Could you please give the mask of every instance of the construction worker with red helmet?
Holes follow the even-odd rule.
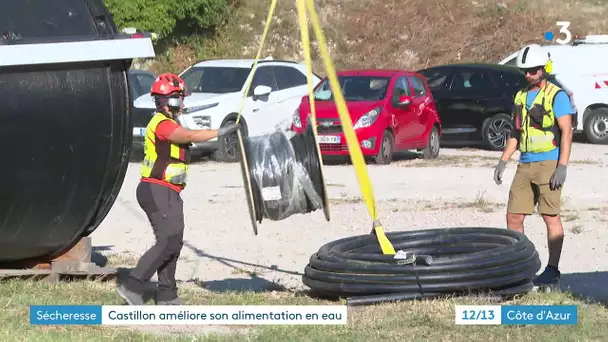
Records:
[[[136,191],[136,195],[139,205],[145,212],[150,222],[157,242],[140,258],[136,267],[130,272],[125,281],[119,285],[117,291],[130,305],[144,305],[143,294],[144,284],[157,272],[158,280],[158,289],[155,301],[159,305],[176,305],[180,304],[175,277],[177,261],[183,245],[184,220],[183,203],[180,193],[186,186],[187,171],[190,160],[189,143],[204,141],[236,132],[240,126],[235,124],[217,129],[190,130],[180,126],[176,120],[182,112],[184,98],[189,95],[185,83],[179,76],[167,73],[158,76],[152,86],[151,92],[156,104],[156,111],[147,126],[145,135],[144,150],[145,157],[141,167],[141,179]]]
[[[551,63],[547,51],[537,44],[532,44],[523,48],[517,56],[516,64],[525,75],[528,85],[516,93],[512,113],[514,130],[494,171],[494,181],[500,185],[508,161],[517,149],[520,153],[519,163],[509,191],[506,220],[508,228],[523,233],[525,216],[533,214],[536,205],[547,227],[549,256],[546,268],[533,282],[540,289],[558,286],[560,277],[559,264],[564,235],[563,226],[560,218],[561,206],[561,192],[566,179],[568,162],[570,157],[573,133],[572,118],[575,112],[568,94],[563,89],[548,81]]]

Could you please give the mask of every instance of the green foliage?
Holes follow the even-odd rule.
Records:
[[[134,27],[141,31],[155,32],[160,40],[164,40],[212,31],[223,22],[229,13],[231,6],[235,4],[235,0],[105,0],[105,5],[112,14],[118,28]]]

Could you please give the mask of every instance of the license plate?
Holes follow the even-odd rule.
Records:
[[[318,141],[319,143],[336,144],[340,144],[340,136],[333,136],[325,135],[321,135],[319,136],[318,137]]]
[[[133,130],[133,135],[136,136],[144,136],[146,128],[134,127]]]

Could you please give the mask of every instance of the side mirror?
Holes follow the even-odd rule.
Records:
[[[400,107],[406,107],[413,102],[411,97],[406,95],[403,95],[399,97],[397,104]]]
[[[266,96],[270,94],[272,92],[272,88],[268,86],[260,85],[259,85],[255,87],[253,94],[256,97]]]

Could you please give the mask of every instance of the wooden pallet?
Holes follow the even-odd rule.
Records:
[[[118,270],[110,267],[101,267],[92,262],[92,246],[90,237],[85,237],[78,242],[72,249],[50,261],[46,261],[30,265],[25,265],[25,267],[16,269],[0,269],[0,280],[16,279],[45,280],[52,282],[58,282],[62,280],[68,280],[81,279],[101,281],[110,280],[114,279],[118,274]]]

